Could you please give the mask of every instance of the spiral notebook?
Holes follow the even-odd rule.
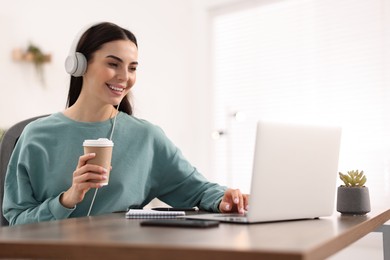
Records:
[[[126,212],[126,218],[137,219],[148,219],[167,218],[175,218],[179,216],[184,216],[186,212],[182,211],[160,211],[148,209],[131,209]]]

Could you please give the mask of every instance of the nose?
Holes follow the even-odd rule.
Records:
[[[127,68],[124,68],[117,71],[117,78],[122,81],[126,81],[125,82],[129,80],[129,70],[128,72]]]

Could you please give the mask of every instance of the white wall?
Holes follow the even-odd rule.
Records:
[[[98,21],[112,21],[132,31],[137,37],[139,44],[139,65],[136,85],[133,90],[133,103],[135,107],[135,115],[160,125],[186,156],[201,172],[212,180],[211,163],[211,116],[212,100],[210,88],[210,68],[208,53],[209,35],[208,18],[208,10],[222,3],[241,2],[246,0],[113,0],[109,1],[75,0],[61,1],[39,0],[1,0],[2,4],[0,11],[0,30],[3,34],[0,51],[0,128],[6,128],[19,121],[29,117],[60,111],[65,108],[69,81],[69,77],[66,73],[63,64],[75,36],[83,26]],[[11,55],[13,48],[26,48],[29,42],[36,44],[45,52],[52,54],[52,61],[44,65],[45,85],[40,82],[32,64],[13,61]]]
[[[188,75],[189,51],[191,43],[189,37],[190,33],[187,29],[190,20],[188,3],[174,0],[166,1],[128,1],[112,0],[109,4],[100,5],[95,1],[63,1],[59,2],[46,0],[30,1],[15,0],[3,5],[0,11],[0,27],[3,34],[0,52],[0,67],[2,76],[1,99],[0,108],[2,112],[0,120],[0,126],[5,127],[23,118],[41,113],[50,113],[64,108],[69,78],[63,68],[63,63],[75,34],[86,24],[95,21],[109,20],[117,23],[133,31],[137,36],[140,43],[140,56],[139,79],[135,89],[137,96],[135,103],[138,114],[147,115],[161,120],[168,117],[170,113],[178,113],[179,119],[183,117],[186,107],[173,112],[175,106],[185,102],[186,96],[184,86],[188,84]],[[32,65],[14,62],[11,58],[11,50],[16,47],[26,47],[30,41],[38,45],[45,51],[53,54],[53,61],[45,66],[45,71],[47,83],[45,89],[37,79]],[[15,103],[18,99],[25,109],[9,110],[17,107]],[[179,100],[173,102],[170,98],[174,92]]]
[[[138,79],[133,92],[134,98],[135,114],[161,126],[172,140],[181,148],[186,156],[196,165],[196,161],[204,161],[204,155],[199,154],[196,137],[197,128],[201,127],[194,119],[199,102],[194,100],[193,94],[197,93],[195,98],[201,98],[205,93],[198,93],[193,82],[194,77],[193,70],[195,53],[192,1],[174,0],[147,0],[143,1],[127,0],[96,1],[88,0],[78,1],[74,0],[62,1],[38,0],[34,1],[24,0],[13,0],[2,4],[0,11],[0,30],[3,34],[0,49],[0,75],[2,83],[0,87],[0,127],[6,128],[23,119],[37,115],[56,112],[64,109],[68,90],[69,77],[65,72],[63,64],[75,35],[84,26],[92,22],[105,20],[114,22],[131,30],[137,36],[139,43],[139,60]],[[46,84],[43,86],[36,75],[32,64],[13,61],[11,55],[13,48],[26,48],[29,42],[36,44],[45,52],[52,54],[52,61],[44,66]]]

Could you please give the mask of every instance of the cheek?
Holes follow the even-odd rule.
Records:
[[[109,78],[113,78],[115,75],[115,71],[111,69],[105,68],[101,69],[98,73],[98,76],[99,74],[101,78],[105,78],[105,79]]]
[[[127,82],[127,86],[131,88],[135,83],[136,81],[136,75],[135,73],[131,75],[130,74],[129,80]]]
[[[100,68],[95,67],[91,67],[89,71],[86,72],[89,74],[94,76],[90,78],[95,84],[97,83],[104,82],[113,77],[113,72],[108,69],[98,67]]]

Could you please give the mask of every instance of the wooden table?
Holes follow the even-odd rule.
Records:
[[[303,260],[324,259],[349,245],[372,231],[378,230],[383,224],[390,219],[390,210],[381,210],[372,212],[364,216],[342,216],[337,213],[330,217],[318,219],[245,225],[237,224],[220,224],[219,228],[201,229],[157,227],[143,227],[139,225],[140,220],[130,220],[124,218],[124,213],[115,213],[103,216],[79,218],[0,228],[0,258],[40,258],[95,259],[136,259],[203,260],[208,259],[241,260],[252,259],[293,260],[298,259]]]

